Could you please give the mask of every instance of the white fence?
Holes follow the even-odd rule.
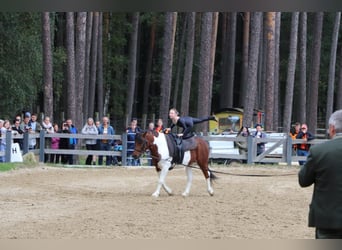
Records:
[[[328,140],[324,139],[317,139],[307,142],[298,139],[294,140],[288,135],[280,133],[267,134],[267,138],[258,139],[251,136],[243,138],[237,138],[235,134],[231,135],[221,135],[201,136],[204,140],[208,141],[210,152],[210,161],[220,161],[226,165],[234,161],[245,162],[249,164],[256,163],[284,163],[290,165],[301,160],[305,160],[306,156],[298,156],[293,154],[292,145],[295,144],[307,143],[312,144],[321,143]],[[44,158],[46,154],[90,155],[115,156],[122,158],[123,166],[127,161],[127,133],[120,135],[92,135],[74,134],[60,133],[48,134],[43,131],[39,134],[32,134],[26,133],[14,136],[9,130],[5,136],[0,139],[5,140],[7,145],[11,145],[13,139],[23,139],[23,146],[22,153],[32,152],[39,156],[39,161],[44,163]],[[122,151],[116,151],[112,150],[108,151],[82,149],[81,142],[76,149],[52,149],[46,148],[45,139],[50,137],[71,138],[75,138],[81,141],[84,139],[98,139],[120,140],[122,143]],[[247,154],[240,156],[236,141],[247,142]],[[30,138],[35,138],[39,139],[39,148],[34,150],[28,150],[28,142]],[[5,156],[5,162],[11,162],[11,147],[6,147],[5,152],[0,152],[0,156]],[[259,155],[256,154],[257,142],[265,142],[265,152]],[[151,158],[146,156],[147,160]]]

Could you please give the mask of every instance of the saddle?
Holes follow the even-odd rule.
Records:
[[[197,143],[194,137],[186,138],[188,139],[183,139],[174,134],[167,134],[167,136],[166,137],[170,155],[173,158],[171,164],[181,164],[183,160],[184,156],[184,152],[187,151],[194,149],[197,147]]]

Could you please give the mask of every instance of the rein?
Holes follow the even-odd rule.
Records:
[[[233,176],[237,176],[254,177],[275,177],[286,176],[297,175],[297,173],[279,174],[238,174],[227,172],[220,171],[214,170],[210,170],[210,172],[221,174],[229,175]],[[197,166],[193,166],[183,165],[185,166],[196,169],[201,169]]]

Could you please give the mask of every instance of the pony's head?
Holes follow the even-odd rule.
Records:
[[[132,152],[132,157],[136,159],[140,157],[146,150],[150,149],[151,145],[153,145],[154,137],[155,136],[157,135],[155,131],[148,131],[141,133],[137,133],[135,137],[135,146],[133,154]]]

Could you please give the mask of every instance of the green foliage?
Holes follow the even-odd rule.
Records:
[[[42,54],[40,18],[40,13],[0,13],[0,21],[1,25],[0,30],[1,41],[0,60],[0,81],[3,85],[0,97],[2,101],[0,104],[0,116],[3,118],[13,118],[15,111],[21,111],[25,109],[33,110],[37,101],[38,94],[41,90],[42,60]]]

